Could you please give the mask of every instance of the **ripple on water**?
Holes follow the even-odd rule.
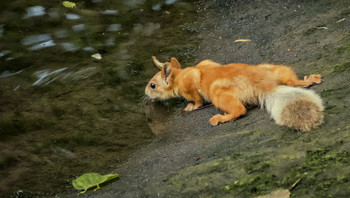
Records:
[[[34,6],[27,8],[27,13],[24,18],[28,18],[33,17],[42,16],[46,14],[45,8],[42,6]]]

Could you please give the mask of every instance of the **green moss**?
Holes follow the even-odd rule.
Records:
[[[347,86],[342,86],[337,88],[331,89],[325,89],[320,93],[321,97],[325,99],[325,100],[329,102],[325,105],[325,113],[330,114],[334,114],[345,113],[347,112],[343,110],[348,108],[348,104],[346,102],[342,102],[344,99],[345,101],[348,96],[349,91],[350,93],[350,88]]]
[[[268,173],[262,173],[264,174],[255,175],[246,177],[241,180],[237,180],[231,184],[226,186],[225,187],[226,190],[232,192],[238,196],[240,196],[245,197],[245,196],[249,197],[249,195],[256,194],[263,194],[270,191],[268,190],[271,189],[267,186],[280,186],[281,184],[276,175],[266,174]]]
[[[347,195],[350,191],[350,186],[349,182],[350,170],[348,169],[350,161],[350,152],[345,149],[340,149],[344,145],[344,141],[335,141],[332,145],[324,147],[319,147],[311,146],[311,149],[303,149],[299,151],[300,147],[317,144],[318,140],[308,141],[302,144],[301,139],[308,139],[307,135],[303,136],[295,139],[295,148],[292,144],[293,140],[289,141],[290,148],[278,151],[275,149],[233,153],[229,156],[202,163],[182,170],[168,179],[169,193],[181,191],[183,196],[192,196],[199,193],[209,196],[250,197],[266,194],[276,189],[281,188],[288,189],[296,181],[302,178],[302,180],[292,192],[292,197],[306,197],[311,194],[317,197],[330,197],[328,196],[340,197]],[[223,181],[228,181],[218,189],[217,184]],[[280,146],[284,145],[285,143],[280,142]]]
[[[307,192],[313,190],[313,195],[317,197],[326,197],[329,195],[333,195],[335,198],[337,194],[340,195],[345,191],[350,190],[350,187],[344,187],[346,186],[350,186],[350,182],[346,178],[350,173],[347,169],[349,165],[350,159],[350,154],[348,151],[342,150],[334,152],[334,148],[327,147],[318,149],[310,150],[306,152],[305,159],[304,163],[298,165],[290,169],[290,174],[299,175],[305,175],[303,179],[303,183],[296,189],[294,193],[296,197],[303,195]],[[339,189],[338,185],[339,186],[343,186],[343,189]]]
[[[280,181],[276,175],[271,173],[270,166],[271,168],[270,162],[265,162],[261,156],[256,159],[257,156],[252,156],[252,161],[248,161],[248,162],[243,164],[242,166],[246,174],[238,180],[237,180],[230,184],[225,186],[225,190],[237,196],[242,197],[248,197],[253,194],[263,194],[270,191],[273,187],[277,187],[282,186],[282,181]]]
[[[344,63],[335,65],[333,68],[333,72],[338,73],[349,71],[350,71],[350,62],[346,62]]]
[[[341,195],[344,190],[349,190],[350,188],[346,189],[339,189],[338,186],[345,186],[349,181],[348,177],[350,172],[347,168],[350,162],[350,152],[345,150],[335,151],[334,147],[325,147],[306,151],[304,160],[285,159],[282,155],[280,159],[276,159],[273,161],[268,162],[252,157],[252,161],[243,164],[246,175],[241,176],[240,178],[225,186],[226,191],[236,196],[241,197],[263,194],[277,188],[288,188],[298,179],[303,178],[301,184],[292,192],[295,197],[304,196],[309,192],[318,197],[326,197],[332,194],[337,195],[335,194]],[[281,168],[281,161],[289,161],[288,165],[284,168],[287,169],[281,173],[276,172],[276,168]],[[340,169],[345,172],[336,171]]]
[[[350,44],[342,46],[341,46],[337,48],[336,47],[336,52],[339,53],[350,52]]]
[[[251,162],[247,163],[243,165],[244,170],[249,174],[259,172],[263,172],[269,169],[270,165],[269,163],[262,161],[258,159],[256,160],[255,160]]]

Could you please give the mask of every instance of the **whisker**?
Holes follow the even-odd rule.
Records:
[[[138,104],[138,107],[139,105],[141,109],[139,110],[142,112],[144,112],[145,105],[150,101],[150,99],[147,95],[143,95],[140,99],[140,100]]]
[[[154,105],[150,105],[151,107],[151,112],[154,113],[155,112]]]

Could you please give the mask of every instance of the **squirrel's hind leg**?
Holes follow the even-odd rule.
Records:
[[[212,100],[212,102],[214,106],[221,110],[225,112],[225,115],[218,114],[212,117],[211,117],[209,121],[211,125],[215,126],[219,124],[219,123],[223,123],[232,120],[234,120],[243,115],[246,113],[246,109],[242,103],[236,98],[230,94],[226,92],[226,94],[223,90],[222,92],[217,94]]]
[[[306,87],[310,86],[314,84],[320,84],[322,76],[319,74],[312,74],[309,76],[304,76],[304,79],[300,81],[294,71],[290,68],[285,66],[280,66],[277,68],[279,79],[281,82],[283,84],[296,87]]]

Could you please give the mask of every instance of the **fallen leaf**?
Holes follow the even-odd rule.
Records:
[[[315,29],[322,30],[327,30],[328,28],[324,26],[316,26]]]
[[[339,20],[335,23],[337,23],[344,22],[345,20],[345,18],[343,18]]]
[[[90,56],[96,59],[101,60],[102,58],[101,54],[99,53],[97,53]]]
[[[285,189],[279,189],[275,191],[274,191],[269,194],[261,196],[255,197],[258,198],[289,198],[291,193],[290,192],[289,190]]]
[[[70,8],[74,8],[76,5],[76,3],[68,1],[63,1],[62,4],[64,7]]]
[[[251,42],[251,40],[249,39],[238,39],[233,42]]]
[[[117,174],[113,174],[101,175],[97,173],[86,173],[74,180],[73,180],[72,184],[75,189],[80,190],[85,190],[80,193],[84,193],[89,189],[95,187],[97,187],[93,190],[95,191],[101,188],[100,187],[99,185],[103,183],[119,177],[119,175]]]

